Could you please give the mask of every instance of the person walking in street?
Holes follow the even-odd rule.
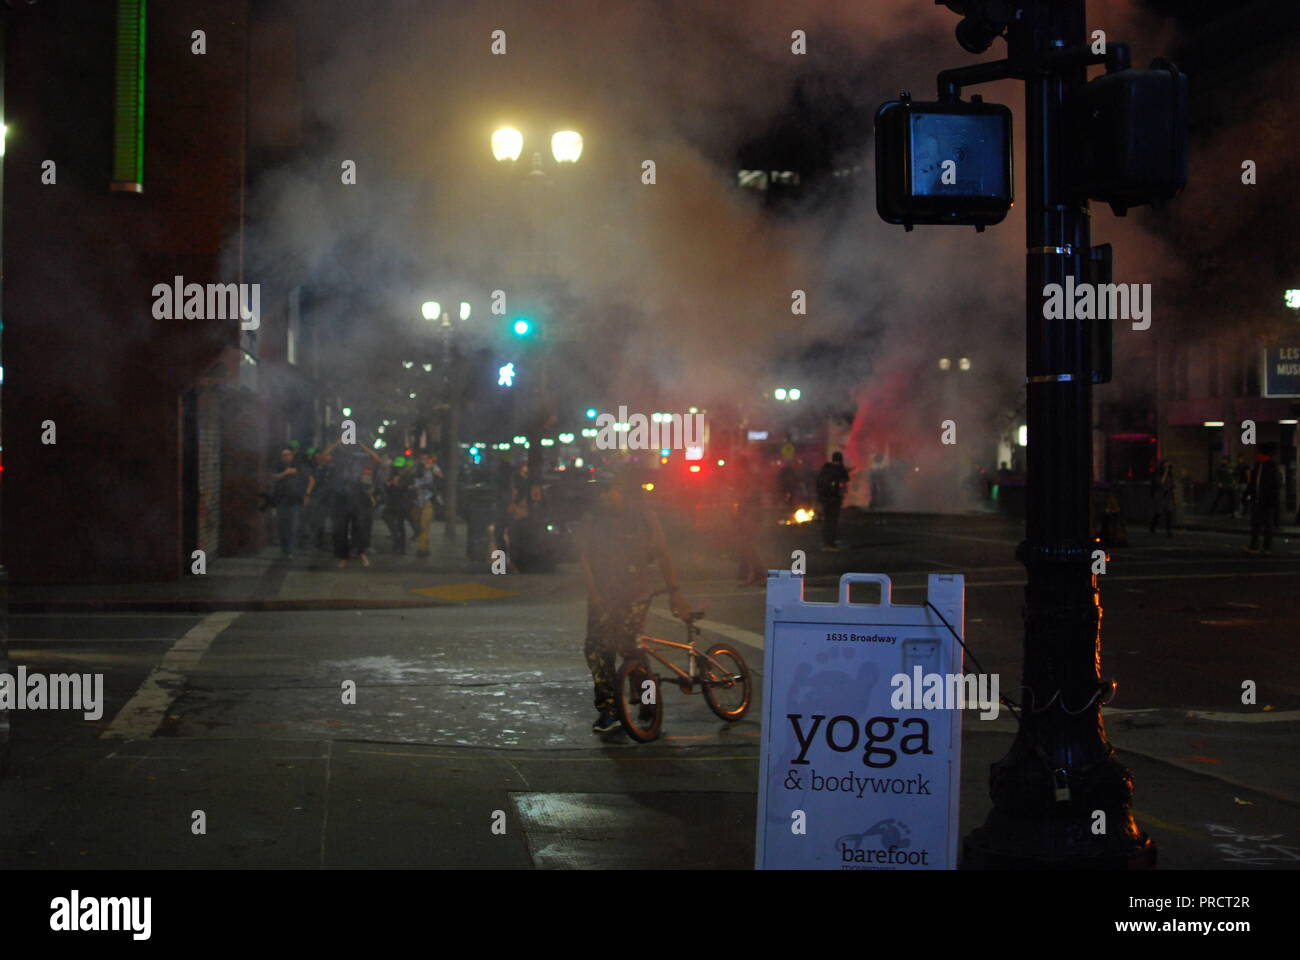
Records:
[[[367,553],[369,548],[378,481],[383,465],[381,456],[364,444],[355,449],[350,446],[340,448],[340,442],[336,441],[325,451],[337,461],[333,516],[335,555],[338,567],[345,568],[352,557],[357,557],[366,568],[370,565]]]
[[[1250,467],[1244,455],[1238,455],[1234,469],[1234,473],[1236,497],[1233,516],[1237,519],[1245,518],[1247,505],[1247,494],[1249,487]]]
[[[521,462],[509,473],[504,475],[505,489],[498,493],[499,514],[489,530],[490,546],[491,551],[501,550],[506,554],[508,567],[512,571],[516,570],[517,559],[515,553],[524,554],[529,546],[528,528],[530,513],[529,495],[531,487],[527,462]]]
[[[1221,499],[1230,511],[1233,507],[1235,482],[1231,462],[1226,455],[1221,457],[1215,472],[1216,493],[1209,509],[1209,515],[1214,515]]]
[[[419,463],[412,480],[413,504],[411,513],[416,531],[417,557],[422,558],[429,556],[429,534],[433,519],[437,463],[430,455]]]
[[[630,653],[642,628],[655,582],[655,567],[669,591],[672,614],[682,620],[690,618],[690,606],[680,588],[664,534],[656,516],[650,511],[633,476],[624,474],[611,481],[592,481],[600,492],[599,499],[579,527],[577,539],[581,566],[588,597],[585,657],[594,682],[594,704],[599,714],[591,729],[602,734],[618,728],[615,681],[617,655]]]
[[[844,465],[842,452],[836,451],[829,462],[824,464],[816,478],[816,492],[822,516],[823,546],[825,550],[838,550],[836,545],[839,515],[847,486],[849,482],[849,472]]]
[[[280,470],[270,476],[273,482],[271,500],[276,512],[279,546],[282,559],[293,559],[300,514],[304,501],[306,481],[295,462],[295,455],[293,449],[285,448],[280,453]]]
[[[329,451],[320,451],[315,454],[313,469],[306,488],[305,504],[311,542],[319,554],[331,549],[328,531],[334,506],[334,494],[337,467]]]
[[[398,555],[406,555],[406,524],[410,516],[413,503],[413,494],[410,484],[413,467],[404,456],[399,456],[393,460],[389,474],[384,484],[384,497],[383,518],[390,532],[393,554]]]
[[[794,466],[786,461],[777,472],[777,493],[782,510],[791,510],[795,508],[798,495],[798,475]]]
[[[1251,520],[1251,538],[1247,553],[1258,553],[1262,541],[1263,554],[1271,554],[1273,531],[1278,521],[1279,468],[1273,458],[1277,446],[1272,443],[1264,443],[1256,456],[1256,463],[1249,476],[1248,483],[1248,496],[1250,500]]]
[[[1151,490],[1154,501],[1153,513],[1150,523],[1150,533],[1155,534],[1160,521],[1163,516],[1168,536],[1172,536],[1172,529],[1175,495],[1175,472],[1171,461],[1165,460],[1160,463],[1156,475],[1151,482]]]

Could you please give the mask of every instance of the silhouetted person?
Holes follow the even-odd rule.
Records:
[[[399,555],[406,555],[406,524],[410,515],[414,499],[411,484],[412,467],[405,457],[396,457],[392,463],[392,468],[384,485],[384,505],[383,516],[386,524],[389,528],[393,552]]]
[[[600,498],[580,526],[577,537],[581,567],[588,593],[588,609],[585,657],[594,682],[594,703],[599,715],[591,728],[598,734],[618,729],[616,678],[616,655],[631,653],[641,629],[658,579],[670,590],[670,605],[673,615],[686,621],[690,616],[690,606],[679,586],[662,528],[644,500],[635,477],[625,472],[613,482],[599,483]]]
[[[824,464],[817,476],[816,483],[816,491],[822,517],[823,545],[826,550],[838,549],[836,544],[839,514],[849,479],[849,472],[844,466],[842,452],[836,451],[832,456],[831,461]]]
[[[787,462],[782,465],[777,474],[777,490],[783,508],[793,508],[797,499],[799,482],[797,473],[793,465]]]
[[[1251,506],[1251,540],[1246,552],[1257,553],[1262,535],[1263,553],[1271,553],[1272,534],[1278,520],[1279,469],[1272,457],[1277,447],[1270,442],[1262,445],[1256,456],[1256,463],[1250,474],[1248,482],[1248,494]]]
[[[330,525],[335,503],[335,495],[337,466],[329,451],[320,451],[315,456],[315,463],[307,486],[305,500],[309,530],[312,542],[317,550],[322,552],[329,549],[326,530]]]
[[[1222,456],[1215,472],[1216,493],[1209,509],[1209,514],[1213,515],[1216,511],[1221,499],[1225,502],[1229,509],[1233,508],[1234,490],[1234,478],[1231,462],[1227,456]]]
[[[276,512],[280,550],[282,558],[291,559],[296,541],[300,513],[305,497],[306,480],[296,464],[294,450],[287,448],[280,452],[280,471],[272,474],[272,499]]]
[[[335,554],[339,567],[346,567],[350,557],[357,556],[364,567],[369,565],[367,554],[370,542],[378,470],[383,466],[383,459],[367,446],[359,445],[359,449],[350,445],[341,446],[337,441],[325,451],[334,456],[337,466],[333,517]]]
[[[1244,455],[1238,455],[1234,469],[1234,476],[1237,495],[1233,517],[1240,519],[1245,517],[1247,506],[1250,471],[1250,466]]]
[[[441,473],[433,456],[427,456],[419,463],[412,482],[414,501],[411,514],[417,538],[417,557],[427,557],[429,553],[429,533],[434,513],[434,501],[436,494],[436,482]]]

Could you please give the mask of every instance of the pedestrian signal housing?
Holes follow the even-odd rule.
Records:
[[[1070,190],[1089,199],[1109,203],[1116,214],[1123,216],[1129,208],[1169,200],[1186,185],[1188,178],[1188,77],[1167,60],[1157,58],[1147,70],[1128,69],[1104,74],[1081,87],[1065,104],[1067,122],[1065,126]]]
[[[974,225],[979,230],[1003,220],[1013,201],[1011,113],[1007,106],[985,103],[978,97],[964,101],[914,102],[905,92],[900,100],[883,103],[875,117],[877,209],[883,220],[912,229],[914,224]]]

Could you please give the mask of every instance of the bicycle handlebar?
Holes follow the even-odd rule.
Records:
[[[671,593],[676,588],[666,587],[658,590],[654,591],[648,595],[644,602],[649,605],[654,598],[661,595]],[[690,624],[697,619],[702,619],[705,615],[705,611],[690,611],[690,617],[683,622]]]

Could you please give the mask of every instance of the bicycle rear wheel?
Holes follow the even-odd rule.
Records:
[[[698,665],[703,682],[703,694],[710,708],[720,719],[731,722],[741,719],[747,711],[752,699],[752,690],[750,672],[741,655],[733,648],[724,644],[717,644],[710,648]]]
[[[663,713],[660,682],[652,673],[643,657],[636,656],[625,659],[619,671],[617,681],[617,707],[619,718],[625,730],[632,739],[642,743],[653,741],[659,735]]]

